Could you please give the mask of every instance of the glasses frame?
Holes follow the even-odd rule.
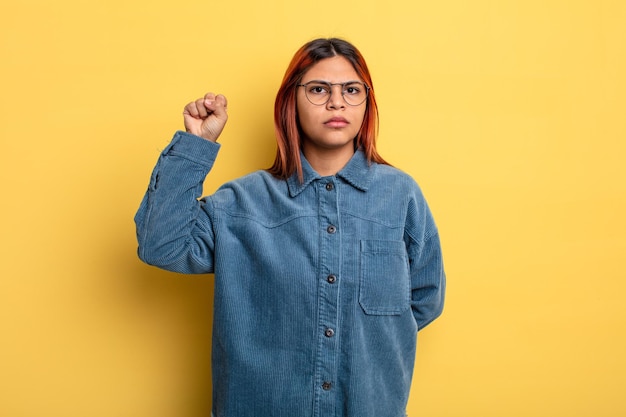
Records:
[[[332,96],[332,86],[338,85],[342,86],[341,91],[341,95],[344,101],[347,105],[355,107],[361,105],[366,102],[369,95],[370,87],[366,83],[359,81],[350,81],[342,83],[331,83],[327,81],[317,80],[313,80],[302,84],[297,84],[296,87],[307,87],[311,84],[321,84],[329,86],[329,92],[328,97],[325,102],[321,103],[314,103],[309,97],[305,88],[305,96],[310,103],[317,106],[322,106],[327,104],[330,100]],[[345,86],[351,84],[359,84],[365,86],[365,97],[363,101],[357,104],[352,104],[347,101],[345,97]]]

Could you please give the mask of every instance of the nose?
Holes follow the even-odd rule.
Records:
[[[343,87],[342,85],[332,85],[330,92],[330,96],[327,105],[329,108],[336,109],[345,107],[345,103],[343,97],[342,91]]]

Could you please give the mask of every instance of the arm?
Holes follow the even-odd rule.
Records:
[[[419,191],[409,204],[406,230],[411,280],[411,304],[414,317],[420,330],[433,321],[442,313],[445,295],[446,281],[439,235],[431,213],[422,195]]]
[[[220,146],[216,142],[227,120],[226,109],[226,98],[208,93],[204,98],[188,104],[183,112],[187,132],[177,132],[172,141],[161,154],[152,174],[149,186],[135,217],[138,243],[138,255],[144,262],[169,270],[186,273],[205,273],[213,271],[213,252],[214,246],[210,203],[198,200],[202,191],[203,181],[213,165]]]
[[[445,295],[446,278],[443,266],[442,256],[439,238],[439,234],[434,234],[419,245],[415,245],[414,249],[410,252],[410,269],[412,286],[411,299],[411,303],[414,316],[420,330],[422,329],[434,320],[442,313]]]

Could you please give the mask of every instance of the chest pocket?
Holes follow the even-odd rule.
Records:
[[[373,315],[398,315],[410,308],[410,278],[408,258],[404,241],[363,240],[360,243],[360,278],[359,303],[366,314]]]

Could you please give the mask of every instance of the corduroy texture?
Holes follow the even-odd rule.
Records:
[[[182,273],[215,273],[213,352],[213,411],[216,417],[300,416],[377,417],[404,417],[415,357],[417,331],[437,317],[442,311],[445,283],[438,233],[430,212],[417,184],[407,175],[389,165],[369,164],[360,149],[337,176],[320,177],[302,156],[303,183],[295,173],[285,181],[261,170],[222,186],[215,194],[199,201],[202,184],[217,155],[218,145],[179,131],[162,154],[152,176],[149,188],[136,217],[140,257],[147,263]]]

